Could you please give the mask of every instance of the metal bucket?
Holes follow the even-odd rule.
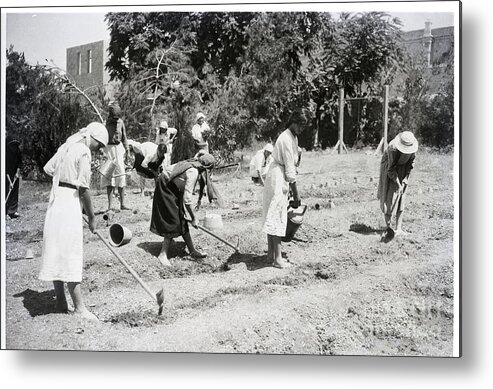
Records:
[[[114,172],[117,168],[118,167],[116,163],[109,159],[99,168],[99,173],[109,179],[113,177]]]
[[[297,231],[303,222],[304,215],[307,208],[307,204],[296,209],[288,208],[288,219],[287,223],[285,236],[280,239],[284,242],[290,242],[294,237]]]
[[[125,244],[129,242],[132,238],[132,232],[127,228],[117,223],[110,225],[109,232],[109,240],[112,245],[117,247]]]
[[[221,215],[217,214],[208,213],[205,215],[204,222],[204,227],[214,231],[218,231],[222,230],[223,226],[223,223]]]

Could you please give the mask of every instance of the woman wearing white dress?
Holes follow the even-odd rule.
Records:
[[[296,164],[298,160],[298,142],[297,137],[304,129],[306,118],[302,110],[297,110],[291,115],[288,123],[288,127],[278,138],[275,144],[272,154],[273,159],[266,177],[263,198],[263,232],[267,233],[268,243],[268,259],[272,261],[273,266],[280,268],[284,268],[291,265],[288,261],[283,259],[281,255],[281,238],[285,236],[287,221],[288,195],[291,190],[293,198],[292,207],[296,208],[300,205],[300,201],[296,184]]]
[[[68,304],[65,296],[64,285],[66,283],[74,305],[74,313],[79,314],[86,319],[97,320],[96,316],[87,309],[83,301],[80,284],[82,279],[83,257],[83,228],[81,203],[88,218],[89,230],[95,232],[95,217],[89,191],[91,164],[91,152],[106,146],[108,142],[108,132],[103,124],[94,122],[70,137],[66,141],[44,167],[44,171],[54,178],[44,225],[42,260],[39,279],[53,282],[56,298],[56,312],[68,312]]]
[[[206,117],[201,111],[196,116],[196,124],[192,128],[191,132],[195,143],[195,152],[198,153],[200,152],[205,153],[210,153],[208,139],[210,135],[211,131],[210,127],[206,121]]]

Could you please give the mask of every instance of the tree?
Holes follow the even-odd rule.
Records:
[[[34,66],[30,65],[26,62],[23,54],[15,51],[12,46],[7,50],[6,83],[6,125],[7,133],[20,140],[24,156],[24,175],[34,170],[42,171],[42,168],[68,136],[91,121],[98,120],[95,112],[85,99],[81,99],[79,93],[74,94],[68,93],[66,89],[67,81],[57,68],[38,65]]]
[[[314,117],[309,129],[299,139],[308,148],[318,141],[319,131],[326,132],[327,126],[337,114],[337,89],[343,85],[351,96],[366,90],[371,92],[391,80],[401,54],[397,43],[400,31],[397,21],[382,13],[344,14],[337,21],[328,13],[302,12],[240,13],[223,12],[219,13],[131,13],[107,14],[111,34],[110,57],[107,66],[112,77],[121,79],[126,85],[122,89],[128,88],[127,97],[136,104],[133,113],[150,110],[151,114],[184,117],[186,112],[190,120],[199,109],[207,113],[213,132],[210,144],[230,154],[232,149],[246,145],[255,137],[273,140],[284,128],[284,121],[294,107],[303,107],[312,112]],[[178,67],[168,63],[171,57],[163,54],[178,42],[182,48]],[[188,75],[179,81],[179,89],[169,85],[175,81],[173,72],[184,72]],[[150,96],[146,104],[140,95],[145,91]],[[139,122],[146,123],[154,118],[139,118]],[[182,119],[183,125],[191,126]]]
[[[346,97],[368,96],[369,100],[356,104],[358,121],[355,125],[353,140],[362,139],[359,134],[376,131],[376,127],[372,125],[368,127],[364,126],[365,122],[370,124],[375,122],[365,115],[373,115],[372,107],[378,108],[379,104],[373,104],[371,96],[380,96],[383,85],[391,83],[395,74],[400,68],[404,54],[399,44],[401,32],[399,19],[391,18],[388,14],[381,12],[355,13],[342,13],[339,17],[322,36],[322,50],[320,56],[321,62],[312,62],[311,71],[315,73],[313,93],[313,99],[317,105],[316,111],[319,122],[337,131],[336,123],[339,108],[337,102],[337,90],[343,87]],[[321,137],[325,140],[329,138],[328,134],[321,133]],[[369,135],[364,137],[368,140],[378,138],[374,136]]]

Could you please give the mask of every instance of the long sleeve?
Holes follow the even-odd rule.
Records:
[[[387,174],[390,179],[395,182],[398,176],[396,169],[398,158],[399,151],[395,149],[390,147],[387,149],[388,157],[388,169]]]
[[[195,168],[191,168],[185,171],[185,186],[184,193],[183,197],[185,205],[189,205],[193,203],[192,198],[194,187],[199,175],[197,169]]]
[[[275,145],[274,150],[272,154],[274,160],[277,160],[278,163],[284,166],[285,178],[287,182],[292,183],[296,181],[296,164],[298,156],[297,152],[298,148],[297,138],[289,130],[285,130],[279,137]]]
[[[417,154],[413,153],[410,157],[406,164],[405,172],[405,176],[403,182],[407,184],[408,183],[409,175],[411,171],[414,168],[415,156]]]

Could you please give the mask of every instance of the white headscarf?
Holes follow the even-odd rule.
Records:
[[[61,167],[66,156],[69,150],[72,145],[83,140],[85,144],[88,148],[91,142],[91,137],[106,146],[108,143],[108,133],[106,128],[102,123],[96,122],[92,122],[88,126],[81,129],[76,133],[67,138],[66,142],[58,148],[57,152],[45,166],[45,172],[47,164],[53,163],[52,161],[54,158],[54,168],[52,184],[52,189],[50,195],[49,204],[51,205],[55,197],[56,188],[58,187],[59,183]]]

